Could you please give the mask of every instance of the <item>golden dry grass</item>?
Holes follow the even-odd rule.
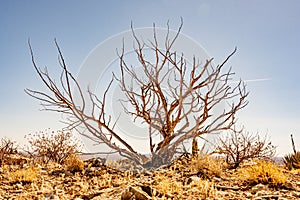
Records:
[[[207,155],[203,154],[193,158],[189,166],[190,170],[193,171],[202,173],[207,176],[211,176],[220,177],[222,174],[223,169],[226,167],[225,164],[225,163],[221,158],[217,158]]]
[[[64,162],[66,170],[74,172],[79,171],[83,171],[84,169],[84,163],[77,155],[73,154],[70,155],[66,158]]]
[[[285,183],[286,181],[286,176],[282,173],[284,172],[280,171],[279,167],[272,163],[267,161],[261,160],[256,160],[256,164],[255,164],[251,166],[247,166],[240,168],[238,172],[241,180],[250,184],[256,184],[260,183],[265,184],[269,184],[273,186],[279,186]]]
[[[11,172],[8,174],[8,178],[11,183],[19,183],[17,182],[24,183],[31,183],[35,181],[40,170],[40,169],[32,165],[27,168],[22,169],[18,169],[15,171]]]

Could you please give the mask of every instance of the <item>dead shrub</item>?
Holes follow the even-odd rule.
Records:
[[[244,131],[244,129],[238,130],[234,127],[226,137],[218,137],[218,144],[214,152],[218,154],[225,155],[227,163],[231,169],[236,169],[242,162],[247,160],[256,158],[265,159],[269,159],[275,155],[276,147],[269,141],[268,141],[266,136],[262,138],[257,134],[253,135],[248,132]]]
[[[17,147],[16,142],[11,140],[11,139],[5,137],[1,139],[0,148],[0,165],[1,167],[4,163],[9,162],[10,155],[13,154],[17,153]]]
[[[27,151],[32,157],[42,161],[43,163],[47,163],[50,161],[56,162],[62,164],[65,159],[69,156],[77,153],[82,149],[82,145],[80,143],[70,132],[62,131],[52,132],[51,133],[49,129],[44,132],[40,132],[32,135],[25,136],[28,140],[30,146]]]

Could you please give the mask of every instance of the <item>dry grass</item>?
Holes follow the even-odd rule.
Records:
[[[67,170],[72,172],[76,172],[83,171],[84,169],[84,163],[77,155],[73,154],[70,155],[66,158],[64,162],[66,169]]]
[[[189,167],[191,171],[197,171],[195,172],[202,174],[205,178],[205,176],[212,177],[210,176],[219,177],[223,174],[222,173],[223,169],[227,166],[224,165],[226,165],[224,161],[220,158],[216,158],[208,155],[203,154],[193,158],[190,163]]]
[[[187,185],[182,182],[167,176],[162,175],[158,177],[156,177],[156,182],[158,183],[155,187],[159,193],[164,195],[163,197],[168,198],[166,197],[173,196],[177,196],[178,198],[182,197],[186,197],[186,195],[190,196],[198,196],[202,198],[200,199],[205,199],[215,197],[216,195],[216,191],[217,191],[214,186],[214,183],[208,180],[206,180],[200,179],[191,183]]]
[[[172,178],[161,175],[156,177],[156,181],[158,182],[157,188],[160,193],[165,194],[178,194],[182,193],[183,187],[182,182],[178,182]]]
[[[200,178],[189,182],[187,178],[185,178],[186,173],[190,174],[190,173],[194,174],[200,171],[207,174],[207,176],[220,175],[221,171],[221,162],[217,159],[212,158],[208,156],[203,157],[198,157],[193,159],[189,165],[185,165],[185,172],[179,171],[180,167],[179,163],[164,171],[159,171],[155,173],[153,186],[158,192],[158,194],[163,194],[162,199],[166,199],[170,198],[174,196],[178,197],[179,199],[184,198],[184,199],[188,196],[198,197],[201,199],[207,199],[216,197],[216,190],[213,182],[204,178]],[[205,168],[204,172],[201,168]]]
[[[145,174],[139,174],[129,170],[118,172],[105,167],[101,168],[91,167],[90,171],[82,173],[65,174],[66,170],[71,171],[79,171],[84,170],[84,167],[88,167],[88,163],[85,165],[75,154],[66,159],[63,165],[55,163],[48,163],[46,167],[39,166],[40,170],[34,165],[30,165],[26,168],[19,166],[5,165],[1,167],[0,176],[12,189],[20,187],[11,187],[12,184],[19,183],[21,189],[26,184],[27,195],[22,199],[33,199],[34,195],[37,196],[35,192],[37,187],[41,192],[40,199],[44,194],[51,193],[54,185],[57,186],[57,191],[63,191],[70,199],[74,199],[76,195],[82,195],[82,197],[88,198],[101,190],[101,195],[116,197],[122,193],[127,187],[140,187],[143,191],[148,186],[153,200],[172,199],[220,199],[224,197],[223,192],[217,191],[222,187],[229,187],[251,186],[260,183],[276,188],[283,188],[287,179],[285,175],[290,179],[292,173],[298,174],[299,170],[288,171],[290,174],[286,174],[287,171],[270,162],[259,160],[255,160],[247,165],[241,165],[239,169],[232,170],[226,169],[226,162],[221,159],[206,155],[200,155],[191,159],[181,159],[170,166],[159,169]],[[61,171],[59,176],[51,172]],[[244,196],[240,195],[237,199],[241,199]],[[60,193],[56,193],[60,197]],[[222,178],[215,178],[220,176]]]
[[[286,181],[286,176],[280,171],[279,167],[272,163],[267,161],[261,160],[256,160],[257,164],[251,166],[247,166],[239,169],[238,173],[242,181],[246,182],[249,184],[259,184],[257,183],[268,184],[274,186],[279,186],[285,183]]]
[[[201,194],[202,198],[202,199],[206,199],[210,197],[215,197],[216,195],[217,190],[215,189],[214,184],[213,182],[206,180],[199,179],[201,180],[193,182],[192,181],[191,187],[195,189]]]
[[[12,183],[31,183],[35,181],[40,170],[40,169],[34,166],[29,166],[28,168],[20,169],[17,170],[9,173],[8,176],[9,181]]]

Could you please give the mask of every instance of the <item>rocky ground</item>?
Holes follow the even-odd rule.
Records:
[[[154,199],[266,199],[300,199],[300,171],[287,171],[282,167],[258,161],[252,161],[235,170],[229,170],[221,159],[202,157],[193,159],[182,157],[169,166],[165,166],[155,170],[145,170],[140,167],[134,166],[129,162],[103,163],[102,159],[93,159],[83,162],[75,159],[70,163],[61,165],[53,163],[45,164],[39,164],[32,162],[26,158],[22,158],[18,157],[13,159],[10,163],[3,164],[0,170],[0,199],[74,199],[78,200],[85,199],[101,200],[106,199],[119,199],[128,200],[139,199],[143,200]]]

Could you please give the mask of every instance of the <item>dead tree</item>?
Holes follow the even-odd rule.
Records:
[[[168,25],[168,32],[165,38],[164,46],[159,46],[154,25],[153,32],[153,40],[148,44],[139,39],[132,27],[132,32],[134,39],[136,57],[142,69],[140,75],[136,72],[135,68],[125,61],[124,48],[118,53],[120,64],[120,76],[114,75],[100,100],[93,92],[88,91],[88,98],[86,98],[81,87],[72,74],[68,69],[61,51],[56,41],[62,73],[60,79],[60,85],[55,82],[46,69],[42,70],[36,64],[31,46],[29,43],[33,64],[37,73],[50,92],[48,93],[25,89],[29,95],[43,102],[46,110],[60,112],[70,115],[69,128],[75,128],[82,124],[89,132],[81,134],[95,141],[100,142],[117,152],[121,155],[145,166],[157,167],[161,165],[170,163],[176,153],[177,148],[185,141],[203,135],[229,129],[236,122],[236,113],[247,105],[247,92],[244,85],[241,81],[233,86],[229,82],[234,74],[230,69],[225,71],[224,67],[229,58],[235,53],[236,49],[219,65],[214,66],[211,58],[203,63],[198,62],[198,57],[194,57],[192,63],[188,65],[183,53],[174,52],[172,48],[180,33],[183,24],[181,24],[175,37],[170,37]],[[146,163],[143,155],[136,151],[131,141],[125,141],[114,128],[116,122],[112,122],[106,111],[106,99],[113,81],[117,82],[126,98],[121,101],[133,106],[129,108],[124,106],[124,111],[147,124],[149,128],[149,149],[151,153],[150,161]],[[228,105],[218,113],[213,112],[214,107],[221,104]],[[74,100],[74,90],[80,91],[80,103]],[[154,59],[147,59],[145,49],[152,51]],[[92,110],[85,109],[87,100],[92,104]],[[74,84],[74,89],[70,86]]]

